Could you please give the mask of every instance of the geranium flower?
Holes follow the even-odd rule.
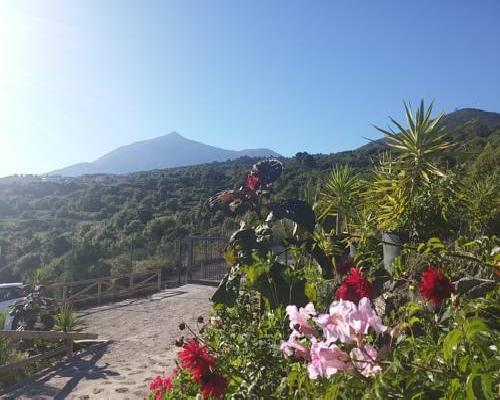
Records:
[[[158,376],[152,381],[149,384],[149,389],[154,392],[155,397],[153,398],[156,400],[162,400],[163,396],[167,390],[171,390],[173,386],[173,380],[177,374],[177,370],[175,368],[169,375],[164,377]]]
[[[191,372],[192,375],[195,380],[199,378],[210,371],[216,361],[208,352],[207,346],[199,344],[195,339],[191,339],[183,346],[183,350],[178,355],[178,357],[181,362],[183,368]]]
[[[441,304],[446,299],[450,297],[453,290],[453,286],[448,278],[444,274],[441,268],[429,267],[421,273],[421,282],[419,288],[420,294],[426,299],[431,301],[436,306]]]
[[[382,320],[376,313],[372,307],[371,302],[368,298],[365,297],[360,300],[356,311],[351,314],[351,319],[350,323],[353,328],[356,332],[361,333],[367,335],[369,327],[372,327],[377,333],[381,333],[387,330],[387,327],[382,324]]]
[[[261,188],[262,184],[262,182],[258,173],[254,171],[252,171],[247,178],[245,184],[246,187],[253,191],[255,191]]]
[[[218,373],[210,372],[211,373],[204,374],[198,382],[203,398],[207,398],[212,397],[217,399],[221,399],[227,386],[227,381],[225,377]]]
[[[291,305],[286,307],[286,312],[289,318],[290,322],[290,328],[297,330],[306,336],[310,336],[313,332],[313,329],[310,325],[309,321],[311,317],[317,315],[313,304],[309,303],[306,307],[298,309],[296,306]]]
[[[309,349],[305,345],[300,342],[301,334],[294,329],[290,335],[288,340],[281,343],[280,348],[285,354],[289,356],[293,356],[298,359],[305,360],[309,360],[310,358]]]
[[[335,344],[329,344],[323,341],[318,341],[314,338],[312,338],[311,354],[311,362],[308,366],[308,371],[310,379],[316,379],[319,377],[329,377],[335,374],[339,371],[350,371],[352,368],[348,355]]]
[[[372,299],[373,295],[373,291],[371,283],[362,275],[361,271],[357,268],[352,268],[350,272],[344,279],[341,285],[338,289],[336,295],[337,299],[349,300],[357,304],[363,297],[368,297],[366,298]]]
[[[352,349],[350,353],[350,356],[356,369],[364,376],[367,377],[374,376],[382,370],[379,364],[376,363],[378,354],[376,349],[372,345],[366,344],[362,349],[357,347]]]

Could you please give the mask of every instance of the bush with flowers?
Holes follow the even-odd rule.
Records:
[[[362,182],[355,183],[347,168],[334,176],[342,191],[310,201],[292,199],[273,202],[270,198],[272,184],[280,175],[283,166],[278,160],[265,160],[255,165],[241,188],[222,192],[210,199],[210,206],[235,214],[251,210],[260,222],[255,228],[244,224],[232,235],[224,255],[229,269],[212,298],[214,304],[210,319],[199,333],[181,323],[181,330],[188,329],[190,338],[180,340],[177,367],[172,373],[151,381],[151,399],[209,398],[330,399],[490,399],[500,398],[500,337],[499,242],[497,237],[480,235],[478,229],[470,229],[465,236],[451,230],[444,240],[426,236],[437,229],[420,226],[431,217],[414,220],[428,208],[418,209],[428,188],[410,187],[419,201],[411,202],[411,211],[398,211],[395,204],[386,205],[387,198],[362,194]],[[370,217],[378,206],[387,219],[387,209],[403,213],[406,226],[413,228],[409,240],[388,271],[383,266],[377,218]],[[387,173],[388,186],[403,202],[407,188],[409,172],[403,169],[393,178]],[[412,180],[423,185],[438,169],[429,158],[424,167],[429,169]],[[275,232],[280,223],[292,227],[289,233],[276,248]],[[330,232],[328,218],[332,211],[343,214],[336,226],[344,232]],[[461,203],[461,196],[453,191],[455,198],[445,202]],[[432,138],[432,149],[439,148],[439,140]],[[372,184],[366,183],[365,191],[375,190]],[[383,203],[364,205],[366,199]],[[402,158],[401,163],[413,163],[414,159]],[[338,196],[346,196],[350,202],[349,206]],[[342,177],[349,185],[340,185]],[[353,244],[357,251],[352,258]],[[284,250],[290,257],[284,260]]]

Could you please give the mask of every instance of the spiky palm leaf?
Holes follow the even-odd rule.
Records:
[[[321,193],[321,200],[323,205],[320,219],[330,215],[340,216],[344,224],[348,226],[359,204],[359,197],[361,186],[361,181],[359,177],[348,164],[347,165],[335,166],[325,182],[323,191]],[[339,225],[339,230],[343,227]]]
[[[414,116],[411,105],[404,103],[406,119],[408,128],[404,128],[401,124],[394,119],[390,117],[391,122],[396,126],[397,131],[383,129],[377,126],[374,127],[387,137],[387,145],[398,152],[398,158],[401,162],[403,168],[406,172],[407,178],[412,181],[411,190],[416,185],[418,180],[422,179],[425,182],[429,182],[431,175],[444,176],[444,172],[439,169],[434,163],[434,159],[446,149],[452,145],[444,140],[445,134],[442,122],[443,114],[442,114],[432,120],[433,101],[426,110],[423,99]]]
[[[379,209],[377,213],[380,227],[384,229],[390,229],[396,226],[400,227],[406,223],[405,219],[411,211],[413,198],[420,189],[428,186],[434,177],[444,177],[445,173],[435,164],[436,158],[452,145],[444,140],[443,114],[432,119],[433,102],[426,110],[423,99],[414,115],[411,105],[404,104],[407,128],[393,118],[389,118],[398,130],[388,130],[375,126],[375,128],[385,134],[387,141],[387,146],[397,154],[397,158],[393,160],[389,157],[382,157],[379,167],[375,169],[375,176],[367,197],[375,200]]]

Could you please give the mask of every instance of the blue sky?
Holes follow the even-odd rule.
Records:
[[[387,125],[388,115],[400,117],[403,100],[435,99],[437,111],[450,111],[467,106],[500,112],[500,0],[343,1],[189,1],[128,1],[122,0],[42,1],[0,1],[0,176],[15,173],[40,173],[82,161],[90,161],[118,146],[176,131],[187,137],[214,145],[234,149],[268,147],[288,156],[300,151],[329,153],[354,148],[365,143],[364,137],[379,137],[370,124]]]

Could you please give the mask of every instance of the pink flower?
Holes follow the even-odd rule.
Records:
[[[335,374],[339,371],[350,371],[352,368],[348,355],[333,343],[329,344],[326,342],[319,342],[314,338],[311,339],[312,344],[311,349],[311,362],[308,366],[308,371],[310,379],[316,379],[319,377],[329,377]]]
[[[297,359],[308,360],[310,359],[309,349],[304,345],[300,341],[301,334],[297,331],[293,330],[288,340],[281,343],[280,349],[288,356],[293,356],[297,358]]]
[[[299,331],[306,336],[311,336],[314,331],[310,325],[309,321],[311,317],[316,315],[316,312],[312,303],[309,303],[306,307],[298,309],[294,306],[291,305],[286,307],[286,312],[289,318],[290,322],[290,328],[294,329]]]
[[[362,349],[357,347],[352,349],[350,353],[351,360],[356,368],[363,376],[367,377],[374,376],[382,370],[379,364],[376,363],[378,354],[376,349],[372,345],[366,344]]]
[[[329,314],[320,314],[315,320],[318,326],[322,328],[325,339],[329,342],[334,342],[338,340],[343,343],[348,343],[352,342],[350,324],[350,317],[356,310],[355,304],[349,301],[340,300],[332,302],[329,310]]]
[[[372,327],[377,333],[381,333],[387,330],[387,327],[382,324],[382,320],[376,313],[373,309],[370,300],[365,297],[360,300],[356,311],[351,314],[351,319],[350,324],[355,331],[367,335],[369,327]]]

